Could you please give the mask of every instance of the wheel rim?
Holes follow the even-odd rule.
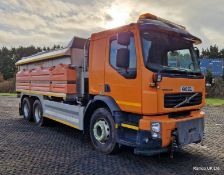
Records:
[[[37,123],[41,120],[41,111],[39,106],[36,106],[34,110],[34,114],[35,120]]]
[[[94,124],[93,131],[94,136],[96,140],[103,144],[105,144],[109,138],[110,134],[110,129],[109,125],[106,120],[102,119],[99,120]]]
[[[29,108],[27,103],[25,103],[23,109],[24,116],[27,118],[29,114]]]

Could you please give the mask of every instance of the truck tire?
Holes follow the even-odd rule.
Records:
[[[42,126],[44,125],[43,110],[41,102],[39,100],[35,100],[33,106],[33,115],[34,121],[37,126]]]
[[[117,143],[116,142],[116,135],[115,124],[114,119],[113,119],[111,114],[107,109],[103,108],[98,108],[93,114],[90,121],[90,135],[93,147],[97,150],[103,153],[108,154],[116,153],[118,151],[119,147]]]
[[[27,97],[25,97],[22,101],[22,113],[25,120],[30,121],[32,120],[33,113],[32,106],[32,101],[33,103],[32,99],[31,99]]]

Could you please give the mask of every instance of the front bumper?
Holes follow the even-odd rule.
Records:
[[[178,142],[180,145],[189,144],[191,141],[196,142],[197,138],[193,138],[189,139],[184,137],[197,137],[201,139],[204,131],[204,112],[200,110],[196,110],[198,111],[191,111],[188,115],[183,117],[181,116],[169,117],[169,115],[155,116],[144,116],[139,122],[139,129],[142,130],[147,131],[151,131],[151,123],[154,122],[159,122],[161,125],[161,129],[162,147],[166,147],[170,145],[172,141],[173,137],[173,132],[177,130],[178,138]],[[183,139],[187,140],[185,141],[181,140]]]
[[[135,147],[135,153],[137,154],[152,155],[168,151],[173,145],[174,140],[178,147],[192,143],[198,143],[202,141],[204,132],[204,113],[199,110],[197,111],[192,111],[189,116],[171,118],[167,115],[159,116],[145,116],[139,120],[139,125],[138,129],[134,130],[129,129],[120,127],[117,129],[118,137],[118,143],[122,144]],[[160,132],[160,138],[153,138],[151,131],[151,122],[159,122],[161,127]]]

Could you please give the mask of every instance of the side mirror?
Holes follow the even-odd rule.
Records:
[[[127,46],[130,44],[130,40],[131,34],[130,32],[121,32],[119,33],[118,34],[118,44],[124,45]]]
[[[125,68],[126,70],[129,66],[130,62],[130,56],[129,58],[130,53],[128,48],[121,48],[117,50],[116,61],[116,66],[120,68]]]
[[[198,48],[196,47],[195,46],[194,50],[198,58],[200,57],[200,53]]]

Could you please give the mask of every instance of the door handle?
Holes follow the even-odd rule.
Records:
[[[104,87],[104,91],[107,92],[111,92],[111,89],[109,84],[105,84]]]

